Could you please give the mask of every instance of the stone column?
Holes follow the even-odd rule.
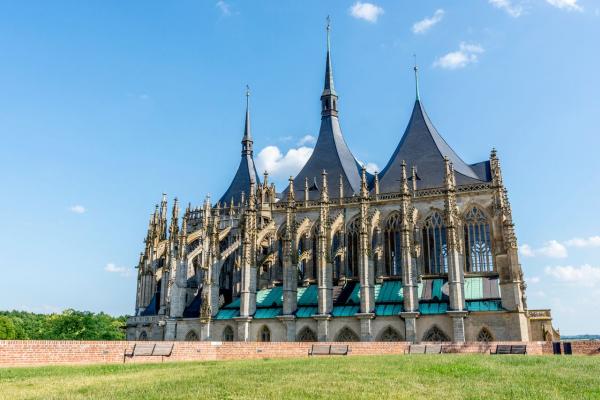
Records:
[[[374,290],[374,273],[370,255],[371,252],[370,233],[368,217],[368,204],[369,198],[366,179],[366,171],[363,166],[361,177],[360,210],[359,249],[359,258],[360,298],[361,303],[360,308],[360,312],[356,316],[361,320],[361,341],[372,341],[372,335],[371,322],[375,315],[373,311],[375,307]]]
[[[297,341],[296,340],[296,317],[293,315],[282,315],[277,317],[282,323],[284,325],[286,332],[286,341],[291,342]]]
[[[297,251],[296,244],[294,239],[295,235],[295,204],[293,180],[291,176],[289,180],[288,203],[286,209],[286,224],[284,236],[282,253],[283,259],[283,315],[294,315],[297,310],[297,286],[298,282],[297,269]]]
[[[409,342],[415,343],[419,342],[417,334],[416,319],[420,316],[419,312],[401,312],[400,317],[404,320],[405,328],[405,340]]]
[[[327,173],[323,170],[322,177],[322,187],[320,199],[320,209],[319,224],[317,234],[317,254],[312,256],[317,256],[318,300],[318,314],[323,315],[327,315],[331,313],[333,305],[332,300],[333,287],[332,283],[333,277],[332,267],[328,240],[329,234],[329,202],[327,182]]]
[[[318,341],[331,341],[329,329],[329,324],[332,317],[326,314],[321,314],[319,315],[313,315],[313,319],[317,320],[317,337]]]

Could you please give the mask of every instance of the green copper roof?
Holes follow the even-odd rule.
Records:
[[[360,285],[356,284],[351,294],[348,298],[346,302],[346,304],[353,305],[360,304]]]
[[[254,314],[254,319],[264,319],[273,318],[277,316],[282,314],[282,308],[280,307],[276,307],[272,308],[261,308],[257,309],[255,315]]]
[[[402,304],[384,304],[380,305],[376,305],[375,310],[375,314],[378,316],[397,316],[401,311],[402,313],[403,308]]]
[[[318,304],[317,285],[312,284],[307,287],[302,287],[298,288],[297,294],[298,304],[299,306],[316,305]]]
[[[240,299],[239,297],[235,299],[230,303],[228,304],[223,307],[225,309],[239,309],[240,305]]]
[[[282,306],[282,287],[280,286],[275,287],[258,291],[256,295],[256,303],[257,307],[273,307]]]
[[[446,303],[420,303],[419,306],[419,310],[421,314],[425,315],[438,314],[442,314],[446,312],[448,308],[448,304]]]
[[[239,316],[239,308],[237,309],[221,309],[216,316],[215,319],[219,320],[232,319]]]
[[[501,305],[501,300],[489,300],[487,301],[467,301],[466,306],[468,310],[473,312],[482,311],[502,311],[503,309]]]
[[[339,306],[333,307],[332,314],[335,317],[344,317],[353,316],[360,311],[360,306],[356,305],[357,306]]]
[[[403,303],[403,296],[402,281],[386,281],[381,284],[375,285],[375,292],[374,292],[376,303]]]
[[[475,278],[465,278],[465,300],[475,299],[479,299],[483,298],[483,285],[482,278],[479,277]]]
[[[299,318],[309,318],[318,313],[318,307],[299,307],[296,313],[296,317]]]

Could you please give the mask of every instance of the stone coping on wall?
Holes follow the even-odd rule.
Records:
[[[177,341],[173,342],[155,341],[138,342],[132,341],[67,341],[33,340],[29,341],[11,340],[0,340],[0,367],[84,364],[96,364],[146,362],[200,361],[269,358],[293,358],[308,357],[308,352],[314,343],[302,342],[190,342]],[[552,354],[552,342],[468,342],[466,343],[442,343],[448,353],[489,353],[494,351],[498,344],[526,344],[528,354],[533,355]],[[411,344],[407,342],[354,342],[348,343],[321,342],[317,344],[344,344],[349,346],[349,355],[378,355],[405,354]],[[167,357],[153,356],[144,356],[126,357],[125,352],[132,349],[135,344],[148,344],[173,343],[172,355]],[[600,341],[572,341],[573,354],[600,354]]]

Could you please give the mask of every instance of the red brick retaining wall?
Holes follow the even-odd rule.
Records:
[[[154,356],[129,358],[123,356],[125,350],[132,347],[137,342],[117,341],[0,341],[0,367],[69,364],[121,363],[126,362],[159,362],[267,358],[306,357],[313,343],[297,343],[275,342],[271,343],[249,342],[175,342],[171,357],[158,357]],[[403,354],[410,344],[406,342],[359,342],[349,344],[349,355],[366,355]],[[497,344],[502,344],[502,342],[486,343],[445,344],[446,351],[461,353],[474,353],[494,351]],[[581,341],[572,343],[573,354],[600,354],[600,341]],[[528,342],[527,346],[528,354],[540,355],[552,353],[552,343],[540,342]]]

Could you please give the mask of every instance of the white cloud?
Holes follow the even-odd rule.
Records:
[[[227,16],[231,15],[231,6],[226,2],[222,0],[220,0],[216,2],[215,6],[221,11],[222,15]]]
[[[553,277],[560,282],[576,284],[588,287],[593,287],[600,284],[600,267],[594,267],[588,264],[585,264],[579,267],[571,266],[547,266],[545,269],[545,273]]]
[[[116,273],[124,277],[128,277],[131,276],[131,270],[125,267],[120,267],[113,263],[109,263],[105,266],[104,270],[107,272],[112,273]]]
[[[461,42],[457,51],[449,53],[437,59],[434,63],[434,67],[438,67],[451,70],[456,69],[463,68],[470,64],[478,61],[478,54],[484,53],[484,49],[480,45]]]
[[[526,257],[531,257],[540,256],[550,258],[565,258],[569,255],[565,245],[555,240],[551,240],[547,242],[542,247],[534,249],[530,246],[528,244],[524,244],[519,247],[519,250],[522,255]]]
[[[358,160],[358,161],[360,165],[365,167],[367,172],[371,173],[369,174],[374,174],[375,172],[379,172],[381,171],[379,167],[376,163],[368,162],[366,163],[360,160]]]
[[[489,0],[489,3],[496,7],[496,8],[504,10],[508,14],[512,17],[516,18],[520,17],[523,13],[523,8],[521,4],[515,4],[510,0]],[[546,1],[552,1],[548,0]]]
[[[527,281],[527,282],[535,284],[540,283],[541,280],[540,277],[534,276],[525,280]]]
[[[422,34],[427,32],[431,28],[438,23],[443,19],[445,13],[443,9],[439,9],[435,11],[434,16],[426,18],[413,24],[412,31],[416,34]]]
[[[586,247],[600,247],[600,236],[590,236],[592,237],[584,238],[574,238],[566,241],[564,244],[571,247],[585,248]]]
[[[72,212],[76,214],[82,214],[86,212],[86,208],[84,206],[80,205],[74,205],[69,208],[69,210]]]
[[[379,16],[383,14],[384,12],[383,8],[371,3],[358,1],[353,5],[351,6],[349,12],[354,18],[361,19],[365,20],[372,23],[376,23]]]
[[[306,135],[298,141],[297,145],[299,146],[303,146],[309,144],[315,144],[317,139],[314,136],[310,135]]]
[[[256,158],[256,162],[259,172],[267,171],[271,175],[274,180],[281,180],[286,179],[290,176],[295,176],[309,159],[313,151],[313,148],[302,146],[298,148],[289,149],[285,155],[281,151],[277,146],[271,146],[264,147],[259,153]]]
[[[555,7],[560,9],[564,9],[570,11],[583,11],[583,7],[582,7],[576,2],[579,0],[546,0],[547,3]]]

